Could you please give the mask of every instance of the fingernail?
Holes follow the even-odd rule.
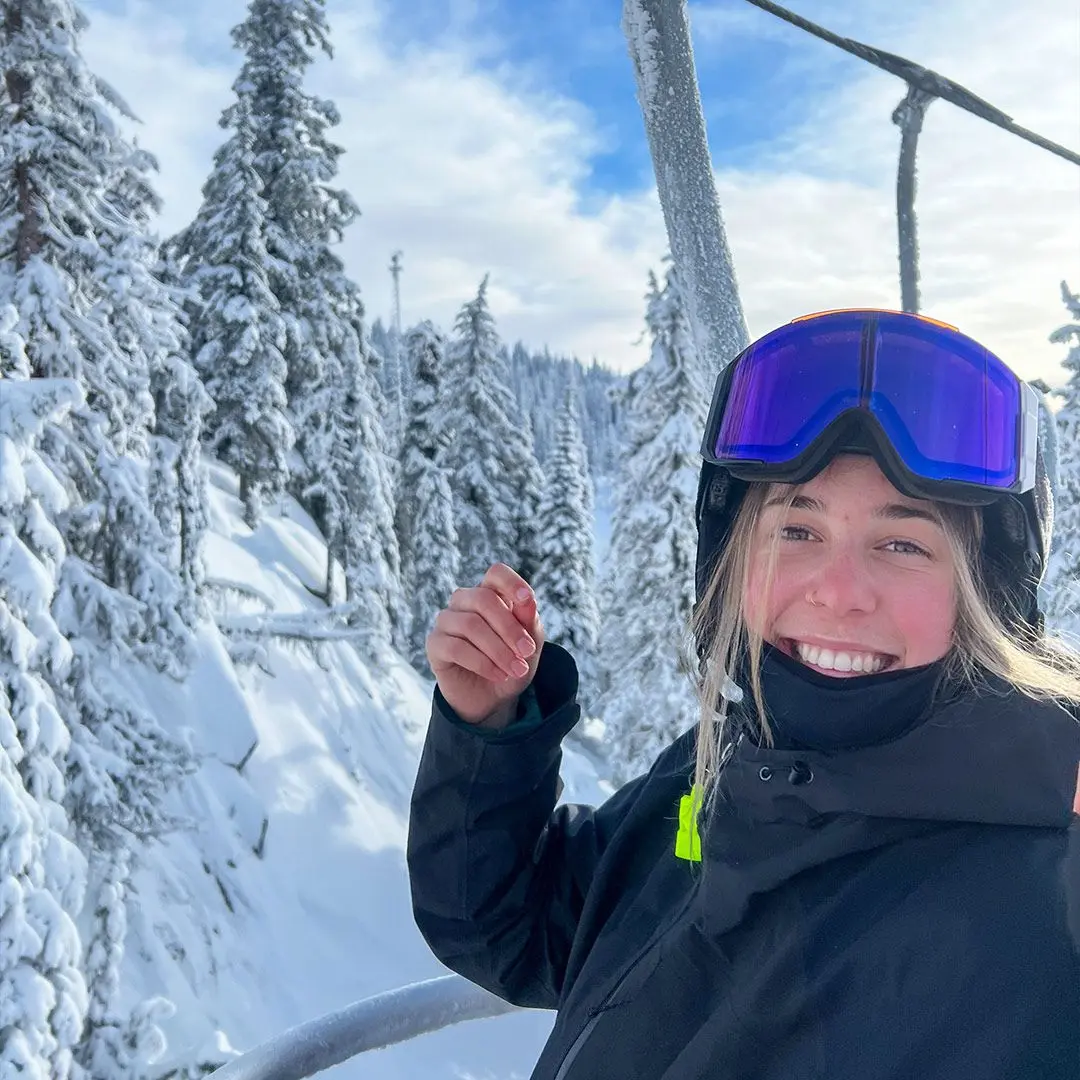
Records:
[[[528,637],[522,637],[517,644],[517,652],[526,657],[531,655],[535,650],[535,643]]]
[[[529,672],[528,664],[519,659],[514,659],[510,665],[511,673],[517,678],[522,678]]]
[[[520,601],[525,601],[529,599],[531,595],[531,591],[525,587],[521,587],[516,591],[515,598]]]

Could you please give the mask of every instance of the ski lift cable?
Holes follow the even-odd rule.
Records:
[[[945,100],[1074,164],[1080,165],[1080,153],[1068,149],[1018,124],[1007,114],[973,93],[953,80],[905,58],[834,33],[769,0],[746,0],[750,4],[779,18],[900,78],[910,86],[933,98]]]

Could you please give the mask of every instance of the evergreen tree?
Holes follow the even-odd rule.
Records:
[[[321,393],[320,411],[325,419],[309,443],[312,462],[320,463],[304,496],[318,508],[328,545],[328,559],[337,561],[343,568],[345,601],[352,609],[350,623],[365,630],[365,647],[375,653],[389,644],[403,650],[408,640],[408,612],[401,586],[401,570],[383,429],[376,414],[374,377],[364,352],[360,322],[336,324],[349,328],[345,339],[334,344],[334,374]],[[332,564],[328,565],[327,598],[332,601]]]
[[[85,404],[74,406],[64,420],[47,422],[38,445],[41,457],[63,487],[67,506],[55,516],[66,547],[51,608],[57,629],[71,645],[67,664],[47,668],[55,703],[69,730],[63,804],[92,870],[127,844],[128,835],[157,836],[173,824],[164,802],[190,764],[188,750],[168,737],[141,703],[133,684],[142,660],[168,669],[187,630],[178,616],[180,584],[159,519],[150,504],[147,455],[153,425],[148,331],[138,322],[158,301],[148,269],[151,248],[133,208],[147,206],[144,160],[121,137],[112,116],[121,99],[89,71],[77,48],[84,20],[70,0],[37,0],[8,7],[0,50],[4,123],[0,130],[0,228],[4,233],[0,270],[0,304],[16,302],[18,335],[26,342],[26,363],[9,360],[10,380],[69,378],[75,382]]]
[[[511,491],[511,504],[515,530],[516,568],[525,580],[532,582],[542,561],[540,522],[540,511],[545,488],[545,478],[534,452],[533,432],[529,415],[520,408],[507,390],[506,405],[511,422],[506,443],[507,473]]]
[[[190,346],[182,320],[182,295],[177,276],[161,258],[151,230],[161,204],[148,175],[158,170],[156,159],[136,147],[122,164],[111,198],[121,219],[137,226],[133,232],[111,231],[103,247],[129,253],[129,257],[118,261],[123,270],[112,278],[116,300],[111,309],[118,327],[117,340],[138,368],[145,369],[150,415],[148,484],[150,503],[161,532],[161,560],[172,568],[180,587],[169,612],[159,610],[165,597],[159,593],[154,608],[162,652],[169,657],[165,667],[181,675],[190,664],[193,641],[189,633],[183,637],[173,621],[178,615],[184,628],[193,629],[204,612],[201,596],[205,575],[203,548],[207,528],[208,480],[201,460],[200,445],[204,421],[213,406],[198,376],[186,357]]]
[[[50,426],[43,436],[42,449],[73,495],[63,528],[70,554],[83,560],[103,584],[138,601],[128,641],[159,667],[174,665],[188,634],[176,615],[179,582],[166,554],[159,524],[148,508],[147,451],[153,419],[145,313],[162,298],[146,266],[152,247],[143,218],[132,212],[154,199],[145,178],[146,157],[122,140],[110,111],[121,99],[89,71],[77,49],[82,17],[68,0],[43,0],[10,8],[0,58],[5,73],[3,106],[7,122],[0,133],[0,167],[7,170],[2,195],[6,264],[0,273],[0,303],[15,304],[35,376],[76,378],[87,405],[73,412],[67,424]]]
[[[568,388],[573,388],[578,395],[582,420],[582,432],[588,455],[590,470],[595,480],[608,477],[619,454],[618,429],[618,410],[613,407],[613,398],[626,380],[594,361],[587,369],[578,360],[556,357],[546,350],[531,355],[522,343],[518,341],[509,354],[510,379],[518,408],[527,414],[532,424],[535,454],[541,466],[545,466],[554,446],[557,426],[560,421],[562,401]]]
[[[346,400],[355,402],[354,411],[347,423],[353,444],[365,463],[366,481],[354,489],[353,506],[363,507],[373,531],[373,546],[365,547],[350,538],[351,562],[358,575],[367,575],[378,581],[378,596],[389,622],[391,643],[400,653],[406,650],[409,631],[409,607],[402,587],[400,551],[394,524],[396,462],[391,453],[382,419],[384,404],[364,330],[362,304],[355,286],[348,282],[336,293],[342,324],[347,330],[339,353],[346,380]],[[363,560],[373,563],[370,570],[363,568]]]
[[[212,404],[198,376],[179,348],[162,356],[152,372],[152,388],[156,403],[154,436],[152,440],[151,503],[180,582],[177,612],[187,625],[194,625],[205,610],[202,595],[205,579],[204,544],[208,525],[208,480],[201,453],[201,436],[204,419],[212,409]]]
[[[148,389],[147,335],[140,322],[158,299],[145,268],[149,244],[140,212],[152,202],[145,179],[145,160],[120,137],[110,111],[121,99],[89,71],[77,48],[83,18],[68,0],[41,0],[10,8],[0,49],[6,123],[0,131],[0,156],[5,262],[0,269],[0,302],[19,300],[17,333],[26,343],[27,375],[73,378],[87,404],[74,408],[63,423],[47,424],[41,439],[41,452],[66,489],[69,505],[59,520],[67,547],[55,609],[67,620],[62,630],[88,648],[123,651],[165,666],[153,648],[161,619],[178,635],[182,632],[164,613],[176,607],[177,583],[148,494],[146,449],[154,413]],[[91,664],[89,677],[107,683],[109,675]],[[88,700],[79,694],[75,699],[81,711]]]
[[[71,1074],[73,1053],[82,1031],[87,1009],[87,989],[79,967],[81,947],[75,920],[83,900],[86,864],[70,840],[66,813],[64,772],[69,731],[57,707],[52,685],[63,680],[69,657],[67,645],[49,613],[65,551],[62,536],[52,521],[65,507],[64,489],[34,448],[42,426],[79,401],[79,390],[71,380],[30,380],[20,341],[11,331],[17,317],[9,307],[0,318],[0,1025],[0,1077],[28,1076],[64,1080]]]
[[[408,420],[407,411],[411,392],[407,342],[392,326],[387,333],[387,353],[380,360],[380,384],[385,400],[385,412],[383,416],[383,425],[386,431],[388,443],[395,456],[400,460],[401,445]]]
[[[398,500],[395,524],[401,550],[402,578],[410,604],[411,628],[407,656],[414,665],[427,672],[425,641],[436,612],[445,605],[458,580],[459,560],[450,486],[440,460],[444,442],[439,426],[441,403],[441,372],[444,365],[444,338],[428,321],[408,332],[405,342],[412,387],[407,424],[401,448],[401,489],[408,496]]]
[[[462,563],[463,581],[477,583],[491,563],[498,560],[519,568],[535,559],[535,553],[524,546],[530,528],[535,528],[535,513],[542,485],[525,430],[505,379],[494,320],[488,307],[486,276],[475,299],[465,304],[455,323],[455,335],[447,349],[447,380],[442,428],[448,438],[444,461],[454,499],[454,517]],[[523,569],[535,570],[535,562]]]
[[[288,480],[288,457],[295,435],[286,414],[285,362],[286,325],[267,277],[266,204],[260,193],[262,183],[254,167],[254,133],[251,115],[251,89],[238,83],[237,101],[223,114],[221,124],[234,132],[214,156],[214,170],[203,189],[204,201],[193,224],[171,243],[170,257],[179,264],[183,280],[199,298],[187,308],[194,362],[215,407],[205,426],[211,451],[238,473],[245,520],[254,529],[267,506],[280,500]]]
[[[329,130],[340,122],[336,106],[305,91],[303,78],[319,52],[332,57],[324,0],[251,0],[245,21],[233,30],[233,41],[245,58],[235,85],[238,95],[249,95],[254,170],[262,184],[268,285],[278,303],[284,327],[285,391],[297,441],[300,491],[312,478],[306,450],[308,436],[324,422],[314,403],[317,390],[333,382],[333,359],[324,327],[343,315],[337,302],[344,266],[332,248],[360,212],[348,193],[331,187],[343,148],[330,141]]]
[[[692,343],[676,271],[670,268],[662,293],[652,287],[647,316],[653,343],[649,360],[631,382],[623,439],[625,452],[617,484],[600,651],[605,667],[605,692],[600,703],[618,777],[625,779],[649,765],[661,748],[697,720],[697,701],[682,653],[695,597],[694,573],[696,538],[694,511],[700,459],[698,449],[709,403]]]
[[[123,152],[109,197],[121,226],[103,228],[99,247],[100,279],[103,283],[103,302],[120,354],[121,366],[138,375],[139,410],[130,449],[146,460],[147,499],[151,513],[144,528],[143,566],[131,566],[129,592],[146,606],[148,629],[141,653],[157,667],[181,679],[191,667],[194,645],[192,631],[200,617],[199,591],[204,577],[201,562],[205,531],[206,479],[200,462],[190,456],[197,449],[210,399],[184,356],[185,346],[178,289],[163,281],[156,244],[150,229],[161,204],[148,176],[158,168],[155,158],[140,149],[119,147]]]
[[[1050,341],[1069,347],[1062,363],[1068,375],[1065,385],[1059,393],[1064,402],[1056,415],[1058,459],[1054,522],[1055,542],[1046,577],[1046,591],[1048,598],[1047,618],[1052,627],[1080,634],[1080,295],[1071,292],[1063,281],[1061,287],[1062,296],[1071,320],[1050,334]]]
[[[392,525],[393,468],[380,415],[381,400],[365,338],[362,303],[334,248],[359,211],[349,194],[331,187],[342,151],[328,136],[340,119],[333,104],[305,92],[303,79],[318,53],[332,55],[323,0],[251,0],[245,20],[233,30],[233,41],[245,58],[233,87],[236,97],[220,122],[233,136],[220,150],[197,221],[172,244],[186,278],[203,286],[192,316],[193,337],[204,349],[223,336],[215,327],[214,307],[229,305],[228,282],[237,280],[231,253],[220,259],[220,250],[244,236],[251,274],[241,311],[261,320],[251,342],[262,349],[260,369],[245,361],[245,370],[259,382],[263,399],[261,438],[253,444],[271,478],[261,504],[281,492],[287,480],[323,530],[328,542],[326,598],[333,599],[333,565],[342,566],[345,597],[375,641],[389,640],[403,647],[408,619],[399,581],[399,557]],[[230,454],[234,433],[222,440],[222,386],[207,375],[208,388],[217,405],[215,449],[240,472],[242,489],[251,464]],[[231,273],[221,275],[221,300],[212,300],[205,283],[218,262]],[[219,358],[196,352],[201,370],[220,364]],[[237,384],[248,403],[246,417],[253,412],[247,387]]]
[[[588,471],[585,448],[580,431],[576,396],[572,388],[567,390],[556,441],[546,473],[546,484],[539,511],[540,535],[540,561],[533,583],[549,640],[566,647],[577,656],[583,691],[581,698],[587,704],[594,687],[591,675],[596,650],[599,622],[595,591],[594,528],[594,502],[592,484]]]

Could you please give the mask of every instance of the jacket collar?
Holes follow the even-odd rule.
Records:
[[[849,750],[827,751],[766,749],[742,735],[721,775],[718,792],[739,817],[760,822],[810,820],[819,815],[848,814],[896,820],[1052,827],[1065,828],[1074,819],[1080,758],[1080,724],[1071,712],[1054,703],[1035,701],[1006,686],[994,683],[973,690],[943,705],[924,722],[891,742]]]

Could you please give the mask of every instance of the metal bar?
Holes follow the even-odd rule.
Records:
[[[907,95],[894,112],[891,119],[901,127],[901,145],[897,178],[897,213],[902,310],[917,314],[920,308],[918,258],[917,219],[915,208],[917,144],[926,110],[934,98],[909,85]]]
[[[708,382],[749,343],[733,263],[717,196],[695,68],[685,0],[624,0],[622,22],[633,66],[672,257],[684,286],[691,324],[703,372]]]
[[[808,20],[769,0],[746,0],[751,4],[900,78],[923,92],[947,101],[1008,131],[1072,163],[1080,165],[1080,153],[1068,149],[1018,124],[1007,114],[952,80],[905,58],[836,34]]]
[[[380,1049],[453,1024],[517,1011],[515,1007],[454,974],[415,984],[362,1000],[342,1010],[290,1029],[211,1073],[215,1080],[303,1080],[369,1050]]]

